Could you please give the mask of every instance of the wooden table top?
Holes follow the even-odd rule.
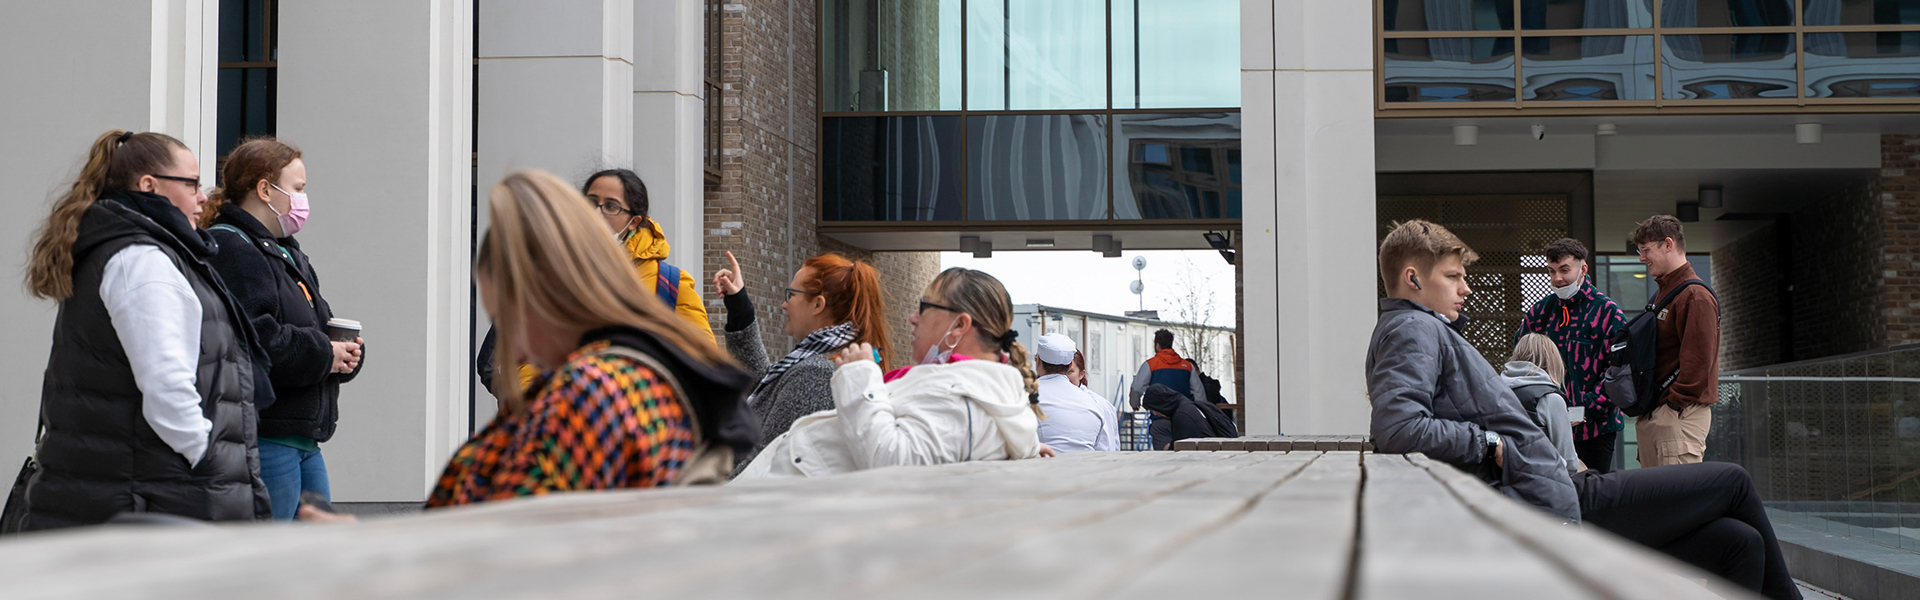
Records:
[[[0,540],[0,590],[5,598],[471,598],[787,597],[802,598],[1232,598],[1747,598],[1689,567],[1596,530],[1559,525],[1543,514],[1505,499],[1470,476],[1426,458],[1345,451],[1207,452],[1082,453],[1052,459],[891,468],[826,478],[744,482],[722,487],[568,494],[330,526],[273,524],[196,527],[108,527],[24,535]]]

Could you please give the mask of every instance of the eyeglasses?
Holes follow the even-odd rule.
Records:
[[[785,288],[787,298],[791,299],[795,294],[810,295],[816,294],[815,293],[788,287],[789,288]]]
[[[922,314],[929,308],[935,308],[955,313],[960,313],[960,311],[951,307],[927,301],[923,299],[919,303],[917,314]]]
[[[184,183],[196,190],[200,190],[200,180],[197,178],[192,178],[154,174],[152,176],[158,179],[164,179]]]
[[[617,202],[594,203],[589,199],[589,203],[596,207],[601,214],[608,216],[616,216],[624,214],[628,215],[632,215],[637,213],[626,208]]]

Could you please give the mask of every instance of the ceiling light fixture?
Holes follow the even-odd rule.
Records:
[[[1459,146],[1472,146],[1477,145],[1479,127],[1475,125],[1457,125],[1453,127],[1453,133],[1454,145]]]
[[[1679,221],[1687,223],[1698,222],[1699,216],[1700,204],[1693,201],[1682,200],[1676,203],[1675,212],[1675,216]]]
[[[1796,142],[1799,144],[1817,144],[1822,142],[1823,125],[1819,123],[1797,123],[1795,127]]]
[[[1696,194],[1699,208],[1709,208],[1718,209],[1723,207],[1723,191],[1721,186],[1717,185],[1700,185]]]

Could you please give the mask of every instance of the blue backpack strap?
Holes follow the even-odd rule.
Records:
[[[678,288],[682,273],[681,269],[664,261],[658,263],[658,273],[655,288],[656,295],[664,302],[669,310],[677,308],[679,292]]]

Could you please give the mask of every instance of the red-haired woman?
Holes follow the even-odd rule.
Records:
[[[756,324],[754,307],[744,292],[744,281],[738,261],[728,252],[731,268],[714,273],[715,288],[723,295],[727,318],[724,328],[727,348],[734,358],[760,377],[747,399],[755,416],[761,420],[760,440],[753,452],[737,459],[742,466],[801,416],[835,408],[830,383],[835,368],[831,354],[855,343],[867,343],[877,349],[884,367],[890,344],[877,269],[865,261],[851,261],[835,252],[807,259],[786,287],[786,299],[780,305],[786,316],[784,333],[799,340],[788,354],[771,365]]]

